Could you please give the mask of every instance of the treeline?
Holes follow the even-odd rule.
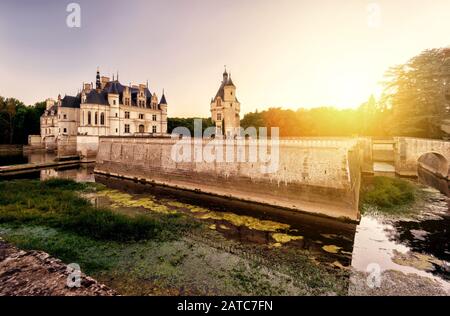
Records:
[[[45,102],[41,102],[37,103],[33,106],[27,106],[22,102],[14,98],[5,98],[0,95],[0,144],[27,144],[28,140],[28,135],[36,134],[40,134],[40,117],[43,113],[45,109]]]
[[[176,118],[168,118],[168,133],[172,133],[173,129],[177,127],[184,127],[188,128],[191,134],[191,136],[194,136],[194,120],[197,119],[201,119],[202,121],[202,135],[204,131],[204,130],[209,127],[215,126],[210,118],[180,118],[174,117]]]
[[[279,137],[345,137],[362,135],[366,136],[387,137],[388,135],[383,124],[391,111],[378,111],[375,107],[375,102],[372,97],[371,100],[357,109],[338,109],[331,107],[323,107],[319,108],[291,110],[279,108],[271,108],[264,111],[247,113],[241,121],[242,128],[255,127],[267,127],[269,136],[271,127],[279,127]]]

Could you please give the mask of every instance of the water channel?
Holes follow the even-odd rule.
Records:
[[[2,179],[27,178],[44,180],[54,177],[68,178],[83,182],[100,182],[107,185],[112,190],[130,195],[136,200],[150,197],[160,205],[181,211],[186,204],[191,211],[194,205],[200,209],[198,218],[206,220],[216,230],[227,238],[243,243],[266,243],[277,248],[281,243],[274,243],[273,236],[269,230],[264,229],[264,223],[277,223],[288,227],[285,232],[290,241],[282,247],[300,247],[308,251],[314,260],[322,264],[332,265],[337,269],[350,269],[355,277],[368,275],[378,269],[381,274],[394,272],[414,280],[406,284],[417,284],[417,279],[424,280],[443,293],[450,296],[450,222],[449,199],[444,193],[448,193],[448,184],[434,179],[429,174],[421,174],[419,181],[435,187],[443,186],[440,191],[424,185],[422,190],[429,191],[431,198],[416,217],[392,219],[374,215],[363,215],[359,224],[349,224],[313,216],[288,216],[283,212],[268,208],[220,202],[213,198],[200,200],[197,196],[173,190],[147,187],[128,181],[109,179],[97,176],[93,173],[94,165],[84,165],[76,168],[47,169]],[[0,156],[0,166],[54,160],[54,155],[46,153],[30,153],[18,155]],[[392,166],[384,163],[377,163],[374,168],[377,173],[385,175],[393,173]],[[116,201],[102,197],[94,197],[96,203],[109,206]],[[356,286],[348,291],[352,294],[368,294]],[[253,219],[257,225],[241,225],[242,221],[249,223]],[[194,217],[196,213],[184,211]]]

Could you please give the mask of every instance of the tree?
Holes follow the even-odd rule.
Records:
[[[184,127],[188,128],[191,134],[191,136],[194,136],[194,120],[197,119],[201,119],[202,121],[202,134],[203,134],[206,128],[210,127],[215,126],[210,118],[168,118],[168,133],[172,133],[173,130],[177,127]]]
[[[17,106],[23,105],[23,103],[13,98],[6,98],[8,99],[0,98],[0,122],[6,135],[9,144],[13,144],[14,130],[14,119],[16,115],[16,110]]]
[[[405,64],[392,67],[386,72],[384,85],[385,87],[383,97],[381,101],[384,107],[393,111],[389,123],[389,131],[392,135],[421,137],[440,138],[445,135],[441,128],[444,120],[449,118],[450,112],[450,49],[444,49],[432,49],[426,50],[419,55],[411,59]]]
[[[32,106],[26,106],[19,100],[12,98],[5,98],[0,96],[0,143],[19,144],[26,144],[28,140],[28,135],[40,133],[40,116],[44,113],[46,106],[46,102],[39,102]]]

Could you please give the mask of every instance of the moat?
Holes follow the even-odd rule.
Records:
[[[212,199],[199,199],[194,195],[140,184],[132,181],[116,180],[93,174],[93,165],[85,165],[78,168],[47,169],[5,179],[37,179],[44,180],[56,177],[73,179],[79,182],[96,182],[107,186],[106,190],[83,195],[97,207],[108,207],[118,212],[132,216],[143,213],[172,214],[182,214],[203,225],[201,229],[193,232],[177,242],[147,245],[142,244],[130,246],[131,257],[136,252],[140,259],[138,263],[120,263],[123,269],[136,269],[135,280],[124,281],[118,270],[117,275],[105,274],[100,271],[95,273],[96,278],[123,294],[319,294],[360,295],[387,294],[450,295],[450,234],[448,230],[450,223],[449,200],[445,195],[430,187],[418,183],[414,184],[427,194],[427,201],[416,214],[406,217],[389,217],[373,212],[364,213],[359,224],[345,223],[313,216],[299,216],[289,215],[270,208],[257,209],[244,205]],[[310,264],[321,268],[313,273],[326,273],[339,284],[323,292],[308,291],[295,286],[290,280],[297,259],[311,285],[315,276],[308,275],[307,268]],[[50,154],[2,156],[0,165],[14,164],[50,160],[55,157]],[[9,227],[0,226],[0,236],[31,234],[57,237],[57,232],[23,228],[13,233]],[[381,274],[381,288],[371,288],[367,284],[373,268],[379,267]],[[141,283],[142,291],[137,290],[132,282]],[[430,178],[423,179],[430,185]],[[308,265],[303,262],[304,258],[308,261]],[[172,262],[167,267],[166,261]]]

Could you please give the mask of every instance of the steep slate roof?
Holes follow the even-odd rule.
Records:
[[[107,98],[107,95],[105,91],[98,92],[94,89],[93,88],[86,96],[86,103],[95,104],[105,105],[109,105]]]
[[[86,94],[86,103],[95,104],[105,105],[109,105],[108,100],[108,93],[119,94],[119,104],[123,104],[123,94],[126,87],[117,80],[113,81],[109,81],[102,90],[98,91],[95,89],[93,89]],[[80,93],[76,96],[65,96],[61,101],[61,106],[69,108],[80,108],[81,100],[81,95]],[[137,103],[137,96],[139,92],[139,88],[135,87],[129,87],[131,96],[131,105],[136,107]],[[150,107],[151,100],[152,94],[147,87],[143,90],[146,98],[146,107]],[[163,94],[160,104],[167,104]],[[56,113],[57,109],[56,105],[49,109],[49,113],[53,109]]]
[[[215,98],[220,97],[223,101],[224,97],[224,87],[227,86],[234,86],[235,88],[233,81],[232,83],[231,77],[228,77],[227,81],[222,81],[222,83],[214,99],[217,99]]]
[[[72,96],[68,96],[66,95],[61,101],[61,105],[62,107],[71,108],[80,108],[81,98],[78,94],[76,97]]]
[[[166,100],[164,92],[163,94],[159,103],[159,104],[163,104],[167,105],[167,101]]]
[[[118,81],[111,81],[106,84],[104,89],[103,90],[107,93],[119,94],[123,92],[124,88]]]

